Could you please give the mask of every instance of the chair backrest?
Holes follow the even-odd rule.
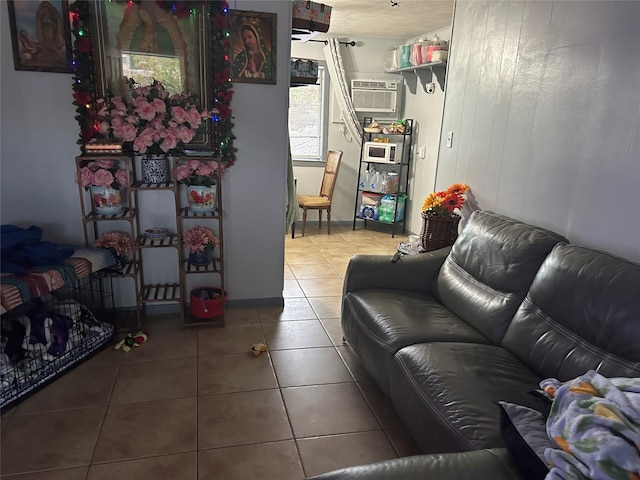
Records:
[[[343,153],[341,150],[331,150],[328,152],[319,196],[325,197],[331,201]]]

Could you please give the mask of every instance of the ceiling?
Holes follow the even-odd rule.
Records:
[[[454,0],[393,0],[398,5],[392,6],[392,0],[320,0],[325,4],[332,6],[331,21],[327,36],[349,37],[349,40],[358,40],[358,37],[375,37],[395,39],[407,39],[451,25],[452,19]]]

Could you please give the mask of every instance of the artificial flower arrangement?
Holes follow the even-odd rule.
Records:
[[[445,190],[432,193],[426,197],[422,206],[422,213],[425,215],[440,217],[447,217],[458,216],[454,211],[462,208],[465,202],[465,195],[469,187],[465,184],[457,183],[452,185]]]
[[[229,36],[230,32],[228,21],[229,5],[226,0],[206,2],[209,9],[208,19],[211,33],[209,41],[211,48],[211,64],[215,66],[212,70],[211,77],[208,79],[216,108],[212,113],[212,133],[216,156],[220,157],[220,162],[228,167],[235,163],[237,149],[234,144],[232,111],[230,107],[234,92],[230,74]],[[83,0],[69,2],[69,14],[73,44],[73,103],[76,107],[76,115],[80,128],[80,133],[77,143],[83,146],[99,135],[99,125],[96,116],[96,103],[94,78],[92,66],[97,49],[95,44],[96,34],[96,26],[93,20],[93,3]],[[157,0],[156,4],[167,12],[180,18],[187,18],[206,3],[203,1]]]
[[[115,160],[105,159],[100,159],[88,162],[79,169],[79,181],[86,191],[92,186],[96,186],[120,190],[121,188],[129,186],[129,179],[128,172],[116,165]]]
[[[217,161],[203,161],[194,159],[177,165],[173,173],[174,178],[177,182],[191,185],[211,187],[216,184],[216,180],[218,173],[222,173],[223,168]]]
[[[220,244],[220,240],[216,237],[211,229],[197,225],[184,232],[183,241],[190,253],[195,253],[202,252],[206,250],[211,250]]]
[[[127,103],[121,96],[97,100],[99,127],[100,134],[122,140],[125,147],[130,147],[135,154],[157,155],[181,153],[205,125],[210,113],[205,109],[200,109],[197,96],[187,93],[170,95],[161,83],[155,80],[151,85],[134,88],[131,92],[131,101]]]
[[[131,254],[133,250],[133,245],[131,237],[128,233],[120,231],[112,231],[102,234],[96,241],[95,246],[112,250],[117,256],[123,256]]]

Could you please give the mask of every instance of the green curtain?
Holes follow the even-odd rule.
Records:
[[[285,226],[286,230],[284,234],[288,234],[293,223],[299,219],[299,210],[297,200],[296,188],[294,178],[290,144],[288,148],[287,177],[287,182],[286,186],[287,192],[285,219]]]

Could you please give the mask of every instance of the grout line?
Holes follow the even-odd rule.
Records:
[[[287,405],[284,399],[284,397],[278,376],[277,371],[273,362],[270,349],[268,346],[267,355],[268,353],[269,362],[273,372],[280,397],[290,429],[295,447],[298,457],[301,468],[306,479],[307,475],[308,476],[304,465],[300,451]],[[263,328],[262,323],[260,323],[264,339],[266,344],[266,339]]]
[[[85,480],[87,480],[89,476],[98,445],[107,415],[111,406],[111,402],[115,389],[118,379],[119,372],[122,365],[122,360],[121,358],[116,367],[116,371],[112,382],[111,389],[108,396],[107,401],[97,433],[94,446],[91,455],[87,469]]]

